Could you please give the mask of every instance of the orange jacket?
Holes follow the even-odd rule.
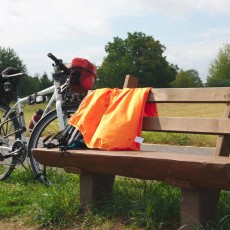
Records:
[[[105,88],[93,91],[91,94],[87,95],[74,115],[70,118],[69,123],[80,130],[84,137],[86,144],[89,148],[97,148],[107,150],[140,150],[140,143],[135,142],[135,138],[141,135],[142,124],[143,116],[146,115],[158,116],[155,102],[150,104],[153,106],[148,106],[145,112],[145,106],[148,94],[151,88],[138,88],[132,89],[128,88],[122,89],[115,89]]]

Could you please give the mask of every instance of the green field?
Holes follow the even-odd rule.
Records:
[[[225,105],[221,104],[186,104],[184,103],[170,104],[164,103],[166,104],[158,104],[158,110],[159,116],[164,117],[201,117],[212,118],[223,117],[224,113]],[[179,145],[188,146],[211,147],[215,147],[217,139],[217,136],[208,135],[194,134],[186,134],[172,133],[150,132],[143,132],[142,135],[145,139],[145,143],[160,144]]]
[[[117,177],[114,187],[114,191],[112,199],[106,199],[99,205],[93,206],[91,210],[85,213],[81,212],[79,201],[79,176],[77,175],[64,173],[58,176],[53,175],[52,182],[52,186],[48,187],[35,181],[30,173],[22,169],[18,169],[7,181],[1,182],[0,191],[0,223],[1,229],[13,230],[32,229],[66,229],[70,230],[77,229],[130,229],[146,229],[167,230],[179,228],[179,214],[180,190],[160,182],[153,182]],[[218,207],[218,217],[216,221],[211,223],[207,223],[206,229],[198,225],[193,229],[226,230],[230,230],[230,193],[222,190],[220,201]]]

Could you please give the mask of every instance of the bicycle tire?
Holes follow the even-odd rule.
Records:
[[[52,181],[52,176],[62,171],[60,168],[50,167],[45,166],[38,163],[32,155],[31,153],[31,149],[34,148],[43,147],[43,143],[42,140],[50,134],[55,134],[59,132],[60,130],[58,124],[57,115],[56,110],[53,110],[43,117],[34,128],[31,134],[28,146],[29,156],[30,162],[32,169],[35,174],[35,178],[39,180],[41,182],[46,184],[50,184]],[[68,106],[65,108],[63,108],[66,124],[67,126],[67,119],[73,114],[74,114],[78,106],[74,106]]]
[[[13,133],[20,128],[17,118],[13,118],[10,116],[8,121],[3,125],[1,125],[0,130],[0,145],[3,146],[7,147],[11,147],[13,142],[17,139],[21,139],[21,137],[20,133],[15,133],[17,134],[8,136],[8,134]],[[7,158],[4,158],[5,154],[9,154],[9,151],[1,149],[0,152],[0,181],[6,180],[11,174],[15,168],[15,167],[17,163],[17,158],[16,156]],[[2,122],[3,118],[10,109],[9,105],[4,104],[0,104],[0,123]],[[12,136],[13,138],[15,140],[12,140]]]

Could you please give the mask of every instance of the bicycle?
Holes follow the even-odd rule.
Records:
[[[69,69],[63,64],[62,60],[58,59],[49,52],[48,57],[54,61],[53,65],[56,69],[55,74],[53,74],[53,86],[31,95],[21,98],[20,85],[20,78],[25,75],[12,67],[10,74],[6,71],[2,73],[1,80],[4,85],[5,96],[0,98],[0,180],[6,180],[18,165],[21,165],[27,169],[26,164],[28,165],[28,161],[25,160],[28,158],[31,166],[36,178],[42,182],[49,183],[49,182],[46,176],[47,171],[45,166],[41,170],[41,167],[33,157],[30,150],[39,146],[40,144],[40,140],[51,133],[56,133],[59,131],[64,129],[67,124],[68,119],[76,110],[84,96],[80,94],[77,95],[72,92],[67,80],[65,84],[61,85],[61,79],[64,77],[69,76]],[[26,135],[25,119],[23,111],[23,105],[28,104],[30,105],[46,101],[45,95],[53,93],[43,113],[42,117],[33,129],[28,142]],[[15,90],[17,98],[16,102],[13,106],[9,106],[10,102],[7,92]],[[53,104],[55,104],[56,108],[52,110]]]

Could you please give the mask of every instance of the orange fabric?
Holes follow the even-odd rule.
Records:
[[[74,115],[70,118],[69,123],[80,130],[84,137],[86,143],[89,148],[96,148],[108,150],[140,150],[140,143],[135,142],[135,138],[141,135],[142,119],[144,114],[157,116],[157,111],[156,104],[152,103],[146,107],[145,106],[148,95],[151,88],[138,88],[132,89],[128,88],[122,89],[114,89],[107,88],[103,89],[99,89],[92,92],[91,94],[87,95]]]

